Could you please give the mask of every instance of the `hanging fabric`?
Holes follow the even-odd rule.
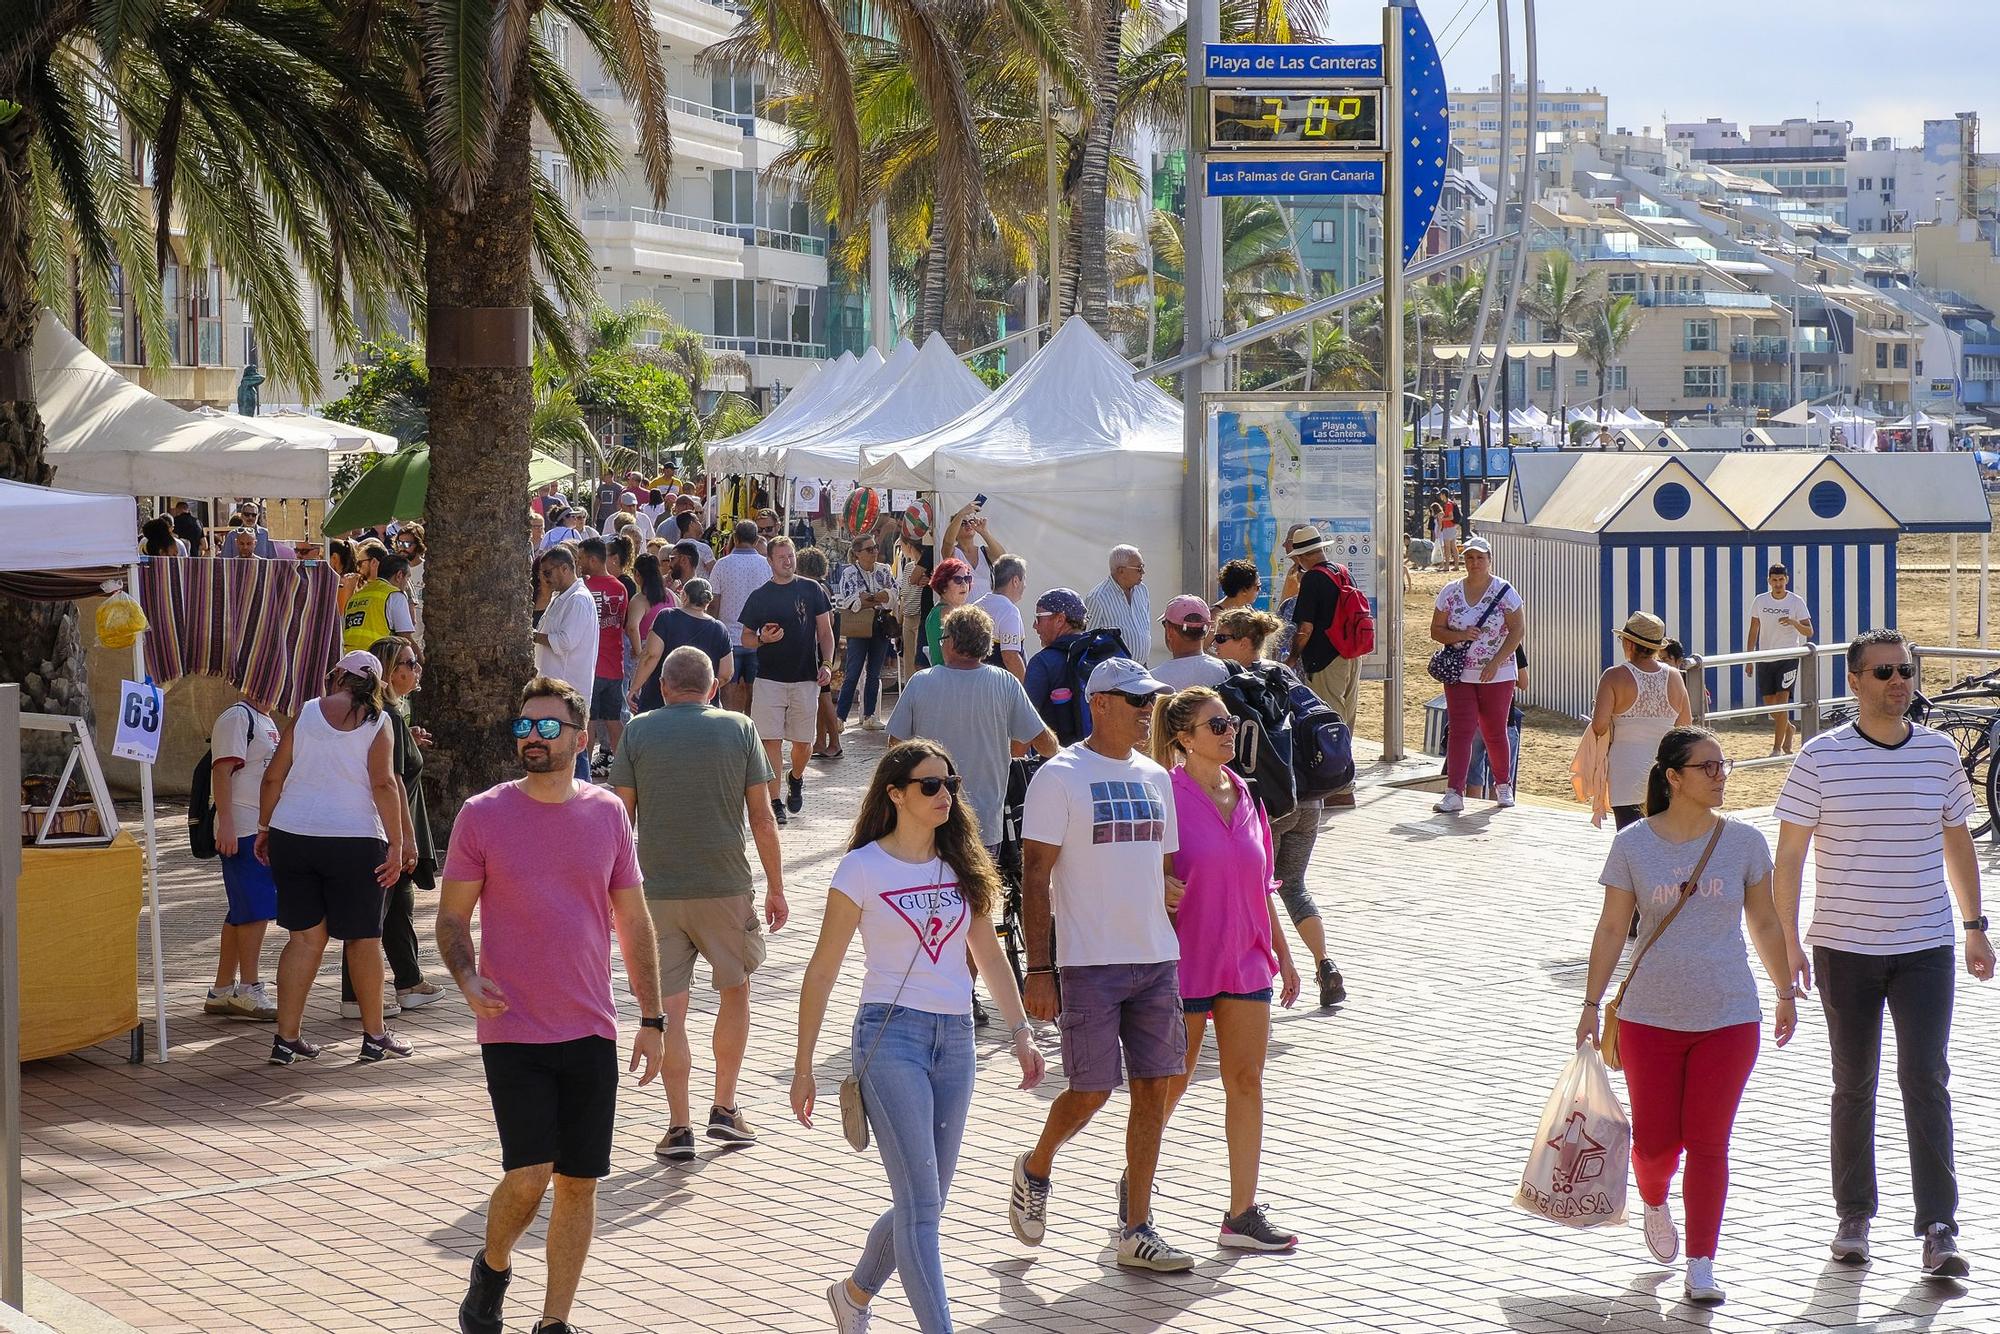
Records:
[[[340,639],[337,576],[328,565],[315,561],[292,562],[225,558],[173,558],[141,562],[138,599],[153,629],[144,639],[148,673],[161,685],[187,675],[220,675],[252,699],[295,714],[305,701],[320,694],[323,678],[335,659]]]

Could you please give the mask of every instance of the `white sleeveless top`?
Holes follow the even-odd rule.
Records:
[[[374,801],[368,758],[374,739],[390,724],[386,711],[371,723],[343,733],[328,723],[322,714],[320,700],[306,702],[293,729],[291,766],[271,820],[272,828],[296,835],[322,837],[387,838]]]
[[[1629,663],[1623,665],[1636,685],[1636,697],[1630,708],[1614,715],[1607,756],[1610,796],[1612,805],[1644,805],[1647,778],[1662,738],[1675,724],[1676,714],[1667,690],[1670,669],[1661,666],[1646,672]]]

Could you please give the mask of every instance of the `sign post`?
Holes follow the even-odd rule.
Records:
[[[19,838],[10,829],[0,841],[0,1303],[24,1310],[22,1226],[19,1029],[18,906],[17,890],[22,863]],[[20,790],[21,744],[19,685],[0,685],[0,792],[16,793]]]

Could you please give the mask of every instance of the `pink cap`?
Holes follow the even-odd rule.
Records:
[[[1167,624],[1184,629],[1193,625],[1207,626],[1211,619],[1209,607],[1203,599],[1190,593],[1175,596],[1168,604],[1162,619]]]

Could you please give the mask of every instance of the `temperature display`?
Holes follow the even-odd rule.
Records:
[[[1210,92],[1210,147],[1216,150],[1293,149],[1317,147],[1338,150],[1374,151],[1380,149],[1380,89],[1355,88],[1292,92],[1262,89]]]

